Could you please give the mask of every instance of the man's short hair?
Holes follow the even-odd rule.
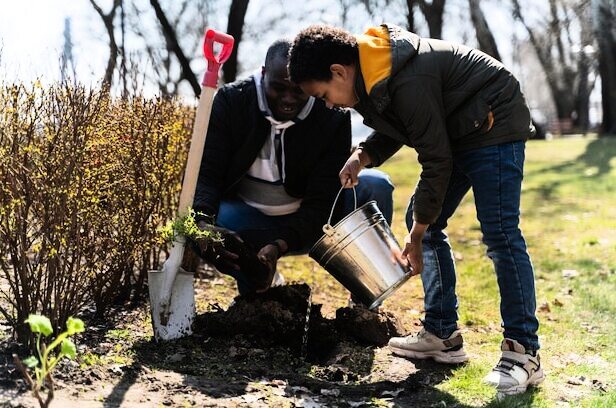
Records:
[[[279,59],[286,63],[288,61],[289,51],[292,45],[292,40],[284,38],[286,39],[280,39],[271,44],[267,51],[264,65],[266,70],[270,69],[273,62]]]
[[[289,70],[291,81],[299,84],[310,80],[329,81],[332,76],[330,69],[331,64],[353,65],[358,61],[359,57],[356,38],[341,28],[324,25],[313,25],[301,31],[294,40],[289,57]]]

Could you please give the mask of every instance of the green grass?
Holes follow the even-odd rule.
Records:
[[[542,386],[524,395],[497,400],[494,391],[481,384],[481,379],[498,359],[501,335],[497,285],[491,262],[485,255],[471,192],[463,201],[447,228],[457,258],[460,323],[464,329],[468,352],[474,357],[471,363],[456,370],[437,388],[450,396],[454,404],[497,407],[549,407],[559,404],[575,406],[616,406],[616,355],[613,344],[616,331],[616,198],[616,138],[568,138],[549,141],[532,141],[527,144],[525,178],[523,188],[521,224],[535,268],[538,306],[547,305],[538,311],[543,364],[548,377]],[[393,230],[400,241],[405,234],[404,212],[420,171],[414,152],[410,149],[403,149],[383,166],[395,183],[395,212]],[[314,286],[316,302],[324,303],[324,311],[333,311],[347,300],[345,294],[334,280],[302,256],[283,260],[283,273],[294,279],[302,279]],[[414,278],[385,302],[385,308],[399,316],[409,330],[422,310],[422,289],[418,279]],[[567,384],[571,377],[584,377],[583,385]],[[566,277],[563,270],[575,270],[574,276]],[[600,383],[607,392],[599,390],[593,380]]]
[[[542,345],[541,356],[547,379],[541,386],[522,395],[499,399],[493,389],[482,384],[481,380],[497,361],[502,333],[500,322],[498,288],[491,261],[486,257],[471,193],[462,201],[448,228],[458,270],[459,323],[464,332],[465,346],[472,362],[439,376],[437,367],[420,368],[427,385],[409,393],[428,403],[416,406],[471,407],[616,407],[616,349],[613,345],[616,331],[616,138],[596,139],[568,138],[551,141],[531,141],[526,148],[527,161],[523,188],[521,224],[535,268],[540,341]],[[191,343],[173,342],[155,344],[158,359],[152,358],[151,333],[148,313],[136,327],[122,327],[107,332],[105,341],[117,346],[104,356],[87,353],[80,358],[81,366],[140,363],[210,377],[225,378],[230,382],[245,372],[243,364],[263,364],[270,372],[297,364],[283,350],[274,350],[262,360],[228,361],[224,347],[220,355],[213,352],[214,346],[203,350]],[[311,286],[314,303],[322,304],[322,313],[332,319],[337,309],[347,305],[348,293],[336,280],[306,256],[283,257],[278,266],[288,282],[303,281]],[[406,233],[404,214],[420,170],[415,154],[411,149],[403,149],[383,166],[396,186],[393,230],[400,242]],[[417,323],[423,312],[423,291],[420,279],[415,276],[384,303],[383,309],[397,315],[407,330],[417,330]],[[233,279],[224,276],[200,281],[196,307],[201,314],[218,306],[226,307],[236,293]],[[354,369],[363,379],[356,385],[360,391],[367,382],[391,381],[387,372],[391,357],[384,349],[379,352],[352,355]],[[323,382],[325,388],[343,386],[323,380],[325,367],[306,363],[295,368],[308,378]],[[190,350],[189,357],[177,367],[164,359],[177,349]],[[367,399],[374,406],[388,406],[391,401],[382,397],[358,392],[358,398]],[[268,401],[273,406],[283,405],[273,396]]]

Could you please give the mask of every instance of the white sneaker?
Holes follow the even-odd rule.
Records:
[[[541,367],[539,353],[534,356],[526,353],[524,346],[512,339],[505,338],[501,344],[502,355],[499,361],[493,370],[484,378],[484,382],[496,388],[498,392],[507,395],[512,395],[522,393],[526,391],[528,387],[540,384],[546,378]]]
[[[425,359],[432,358],[438,362],[448,364],[459,364],[468,361],[468,357],[465,352],[463,346],[463,339],[459,330],[454,331],[447,339],[442,339],[422,328],[421,332],[404,337],[394,337],[389,340],[389,346],[394,354],[409,358],[420,359]]]

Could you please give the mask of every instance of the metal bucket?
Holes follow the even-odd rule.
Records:
[[[357,209],[355,196],[355,210],[340,221],[334,227],[330,225],[333,212],[333,207],[327,224],[323,228],[325,235],[310,249],[309,256],[315,260],[334,277],[360,301],[372,309],[376,308],[411,276],[410,269],[402,263],[401,249],[384,217],[378,208],[375,201],[371,201]],[[334,208],[342,190],[341,188],[334,203]]]

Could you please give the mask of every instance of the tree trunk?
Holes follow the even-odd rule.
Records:
[[[425,0],[417,0],[421,10],[424,15],[429,27],[429,34],[431,38],[441,39],[442,37],[443,14],[446,0],[432,0],[431,4],[427,4]]]
[[[114,0],[113,3],[112,8],[109,13],[105,14],[100,7],[94,0],[90,0],[90,2],[103,21],[106,30],[109,37],[109,57],[103,80],[104,85],[110,88],[113,78],[113,74],[117,65],[118,47],[115,37],[114,28],[114,21],[116,10],[120,5],[121,0]]]
[[[231,82],[236,79],[238,68],[238,51],[242,38],[243,28],[249,0],[232,0],[228,18],[227,33],[233,37],[235,41],[232,53],[223,67],[223,78],[225,83]]]
[[[407,13],[407,29],[412,32],[416,32],[414,17],[414,12],[417,1],[418,0],[406,0],[407,8],[408,12]]]
[[[501,59],[497,44],[485,17],[480,7],[480,0],[469,0],[469,7],[473,24],[480,50],[500,61]],[[536,130],[535,139],[545,139],[545,128],[541,125],[531,118],[532,123]]]
[[[469,7],[472,21],[475,31],[480,50],[500,61],[501,57],[498,51],[495,39],[494,38],[488,25],[484,15],[480,7],[480,0],[469,0]]]
[[[150,3],[154,9],[158,20],[160,22],[167,46],[168,49],[176,55],[181,68],[182,78],[188,81],[194,92],[196,97],[199,97],[201,91],[201,87],[195,75],[190,66],[190,62],[184,53],[179,44],[175,30],[169,22],[166,15],[162,9],[158,0],[150,0]]]
[[[591,85],[589,78],[593,66],[591,62],[591,51],[586,47],[592,47],[594,43],[590,2],[585,1],[581,3],[575,8],[575,12],[580,24],[580,50],[577,55],[578,59],[577,64],[577,76],[578,80],[577,85],[576,96],[574,101],[576,115],[573,122],[575,127],[584,132],[588,131],[590,125],[589,120],[590,95],[594,82]]]
[[[599,74],[601,78],[602,94],[602,105],[603,115],[601,128],[602,132],[607,134],[616,135],[616,39],[614,35],[616,14],[613,4],[610,0],[593,0],[592,4],[594,24],[598,46]]]
[[[529,40],[545,73],[555,106],[558,119],[565,120],[570,120],[575,109],[575,100],[578,89],[575,85],[577,74],[567,63],[566,51],[562,42],[563,30],[566,30],[561,25],[554,1],[550,0],[551,12],[548,30],[550,35],[542,35],[537,31],[532,29],[521,14],[521,7],[518,0],[512,0],[514,17],[523,25],[529,36]],[[573,54],[570,58],[575,59]]]

